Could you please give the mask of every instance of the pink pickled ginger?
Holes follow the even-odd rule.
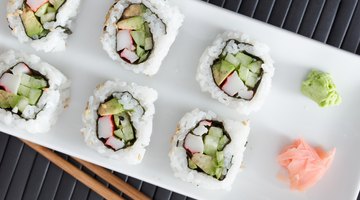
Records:
[[[284,149],[278,157],[278,161],[280,165],[287,169],[288,174],[291,188],[303,191],[309,188],[317,183],[323,176],[330,166],[334,158],[336,150],[335,148],[329,152],[325,152],[320,148],[314,148],[309,145],[302,139],[296,139],[294,143]]]

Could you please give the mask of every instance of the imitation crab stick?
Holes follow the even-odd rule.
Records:
[[[335,148],[329,152],[326,152],[319,148],[314,148],[309,145],[302,139],[296,139],[294,143],[284,149],[278,157],[278,161],[281,166],[287,169],[288,174],[291,188],[298,190],[303,191],[309,188],[314,185],[322,178],[325,173],[329,168],[334,158],[336,150]]]

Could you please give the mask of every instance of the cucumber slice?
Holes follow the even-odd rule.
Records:
[[[144,47],[145,45],[145,32],[143,31],[131,31],[131,33],[130,33],[135,42],[138,46],[140,46]]]
[[[217,153],[216,151],[216,154],[215,158],[216,156],[216,160],[217,162],[219,167],[223,167],[224,163],[224,152],[222,151],[218,151]]]
[[[211,135],[210,136],[209,134],[205,136],[204,143],[204,152],[205,154],[210,156],[214,156],[217,150],[218,145],[219,141],[219,137],[218,137]]]
[[[20,101],[23,97],[17,95],[13,95],[10,99],[9,97],[8,103],[10,104],[11,108],[15,108],[16,106]]]
[[[239,76],[242,81],[245,82],[247,79],[249,75],[250,71],[248,68],[243,65],[241,65],[238,71]]]
[[[28,95],[29,103],[29,104],[34,105],[35,105],[40,98],[42,94],[42,91],[38,89],[30,89],[29,96]]]
[[[226,61],[232,64],[236,67],[238,67],[240,63],[240,60],[233,55],[234,54],[228,53],[225,58]]]
[[[259,80],[259,76],[257,74],[250,72],[249,71],[249,75],[245,81],[245,85],[246,85],[251,88],[254,88],[256,84]]]
[[[40,7],[35,13],[36,16],[39,17],[43,16],[46,12],[48,7],[50,4],[48,3],[46,3]]]
[[[215,165],[213,160],[211,156],[205,155],[200,153],[196,153],[192,156],[191,160],[201,169],[207,174],[211,176],[213,176],[215,173]]]
[[[114,131],[114,135],[115,135],[119,138],[123,140],[125,137],[123,131],[120,129],[118,129]]]
[[[222,151],[226,145],[230,142],[230,139],[225,135],[224,135],[220,138],[217,148],[217,150]]]
[[[151,37],[147,37],[145,40],[144,44],[144,48],[145,50],[149,50],[153,48],[153,42]]]
[[[196,169],[197,167],[197,166],[189,157],[188,160],[188,167],[191,169]]]
[[[221,128],[217,127],[213,127],[215,126],[212,127],[209,129],[209,133],[208,134],[219,138],[223,136],[223,130]]]
[[[238,53],[237,53],[235,57],[239,60],[241,65],[245,65],[246,66],[250,64],[253,60],[253,58],[252,57],[245,54],[245,53],[240,52]]]
[[[47,86],[47,82],[43,79],[41,78],[37,79],[26,74],[22,74],[21,79],[21,85],[31,88],[37,89],[41,89],[46,87]]]
[[[22,112],[26,109],[25,108],[29,105],[29,102],[27,98],[23,97],[19,100],[19,101],[17,105],[15,106],[18,107],[19,111]]]
[[[30,89],[30,88],[23,85],[20,85],[17,93],[19,93],[17,94],[25,97],[29,97]]]
[[[260,73],[261,65],[264,63],[260,61],[256,61],[251,63],[246,67],[252,72],[258,74]]]
[[[47,22],[54,21],[56,17],[56,14],[54,13],[49,13],[42,15],[40,18],[41,23],[43,24]]]

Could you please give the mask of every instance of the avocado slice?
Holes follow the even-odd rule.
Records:
[[[139,46],[137,46],[136,49],[136,53],[140,58],[144,55],[145,51],[144,49]]]
[[[204,154],[199,153],[196,153],[192,156],[191,160],[201,169],[207,174],[211,176],[212,176],[216,173],[215,172],[216,167],[212,157]]]
[[[149,54],[149,52],[147,52],[143,54],[140,58],[138,62],[139,63],[143,62],[144,61],[148,58]]]
[[[64,4],[65,0],[49,0],[49,1],[53,6],[55,9],[56,10],[57,10]]]
[[[125,18],[131,18],[129,17],[139,16],[146,12],[146,8],[147,9],[145,5],[141,4],[133,4],[131,5],[124,10],[123,15],[122,17]]]
[[[141,29],[145,21],[144,21],[143,17],[139,16],[135,16],[137,17],[133,17],[121,20],[117,23],[117,27],[120,29],[131,30],[136,30]]]
[[[9,101],[8,102],[9,97],[11,94],[3,90],[0,90],[0,108],[5,109],[11,108]]]
[[[5,91],[4,90],[0,90],[0,108],[5,109],[13,108],[18,107],[18,108],[22,113],[28,104],[28,102],[27,98],[12,94]]]
[[[131,31],[131,35],[137,45],[144,47],[145,45],[145,32],[143,31]]]
[[[21,15],[21,17],[23,24],[25,28],[25,31],[28,36],[33,39],[37,39],[41,36],[44,31],[44,28],[43,28],[41,23],[39,22],[34,13],[28,6],[25,6]]]
[[[124,139],[125,138],[124,135],[123,131],[120,129],[117,130],[116,131],[115,129],[114,134],[121,139]]]
[[[114,98],[100,105],[99,109],[98,110],[99,115],[102,116],[113,115],[118,114],[124,111],[124,110],[123,106],[119,103],[118,99]]]
[[[188,167],[191,169],[196,169],[197,167],[195,163],[189,158],[188,159]]]
[[[124,125],[122,131],[124,135],[124,140],[126,141],[130,141],[134,139],[135,138],[134,136],[134,132],[131,124],[129,124],[125,126]]]
[[[46,13],[48,8],[50,4],[48,3],[46,3],[40,7],[35,13],[36,16],[39,17],[40,17]]]
[[[212,71],[215,82],[219,87],[227,77],[235,70],[235,66],[228,62],[224,60],[220,62],[219,62],[212,66]]]
[[[250,64],[253,60],[254,59],[250,56],[242,52],[238,52],[240,53],[237,53],[235,57],[240,61],[240,64],[246,66]]]

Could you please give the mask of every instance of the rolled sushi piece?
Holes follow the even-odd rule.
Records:
[[[147,75],[153,75],[157,73],[162,62],[169,50],[176,37],[178,30],[181,26],[184,18],[177,8],[170,6],[167,1],[151,0],[118,0],[110,9],[107,15],[101,40],[104,49],[113,60],[118,61],[127,69],[139,73],[143,73]]]
[[[47,52],[65,51],[66,41],[71,32],[70,28],[72,20],[77,14],[77,10],[81,0],[9,0],[7,7],[7,19],[13,35],[16,36],[21,43],[30,42],[32,47],[38,51],[41,50]]]
[[[191,112],[185,114],[178,124],[177,130],[171,141],[171,149],[169,155],[172,169],[173,169],[175,176],[187,182],[190,182],[200,187],[208,189],[217,189],[230,190],[233,183],[240,168],[243,158],[243,153],[245,150],[250,129],[248,121],[242,121],[224,120],[218,117],[211,111],[206,112],[196,109]]]
[[[210,93],[213,98],[226,105],[237,110],[240,114],[249,114],[250,112],[259,110],[270,90],[272,79],[274,72],[273,62],[269,54],[269,48],[265,45],[257,42],[249,38],[249,36],[238,32],[227,32],[218,35],[213,44],[206,49],[201,58],[196,77],[201,87],[202,91]]]
[[[86,109],[83,115],[83,119],[84,127],[81,131],[87,145],[103,155],[111,158],[123,161],[129,164],[139,164],[143,159],[145,152],[145,147],[149,145],[152,128],[152,122],[155,111],[154,103],[157,98],[157,92],[153,89],[144,86],[140,86],[133,83],[129,84],[125,82],[117,81],[107,81],[96,88],[94,95],[89,98]]]
[[[9,126],[20,128],[32,133],[39,133],[48,132],[57,119],[61,112],[68,106],[70,99],[70,82],[62,73],[52,66],[44,62],[38,56],[17,52],[10,50],[0,56],[0,121]]]

